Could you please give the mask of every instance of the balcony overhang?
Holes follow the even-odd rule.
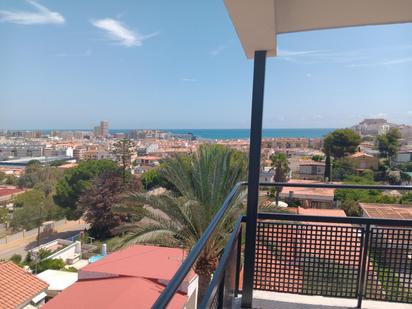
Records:
[[[304,31],[370,25],[402,23],[412,22],[412,0],[406,0],[224,0],[227,9],[247,57],[252,60],[255,51],[266,50],[268,56],[276,56],[276,36],[279,34]]]

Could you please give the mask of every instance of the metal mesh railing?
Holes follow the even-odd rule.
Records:
[[[311,295],[318,295],[344,297],[356,297],[358,282],[363,239],[362,229],[357,227],[338,225],[295,224],[258,221],[254,284],[255,289]]]
[[[365,298],[377,300],[412,303],[412,269],[411,265],[412,253],[412,229],[377,227],[371,229],[370,248],[370,254]]]
[[[408,228],[380,227],[373,227],[361,224],[313,223],[289,223],[278,221],[260,220],[257,226],[254,283],[254,289],[278,292],[336,297],[355,298],[365,298],[373,300],[412,303],[412,229]],[[361,277],[362,271],[366,278],[364,287],[362,286]],[[361,265],[364,258],[364,266]]]
[[[412,303],[411,294],[411,266],[412,250],[410,241],[412,224],[412,220],[347,217],[332,217],[277,213],[257,213],[241,218],[250,228],[246,229],[245,238],[251,240],[248,247],[247,240],[243,250],[240,220],[234,227],[233,232],[224,250],[207,292],[199,308],[226,307],[236,298],[241,288],[242,304],[249,305],[252,301],[252,288],[271,291],[338,297],[358,298],[359,309],[363,298]],[[239,191],[247,183],[241,182],[235,186],[210,224],[152,308],[165,308],[198,258],[211,236],[216,230]],[[412,187],[381,185],[367,185],[288,183],[261,183],[266,187],[291,187],[369,190],[408,190],[412,191]],[[248,280],[247,274],[253,274],[253,280]],[[241,287],[240,280],[242,271],[244,276]],[[246,253],[242,264],[241,252]],[[252,254],[253,259],[247,257],[248,252]],[[257,222],[257,230],[253,224]]]

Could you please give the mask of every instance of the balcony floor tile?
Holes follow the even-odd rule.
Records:
[[[260,291],[254,291],[253,308],[256,309],[343,309],[356,308],[357,300],[355,299],[336,298],[317,296],[300,295],[274,292]],[[386,302],[377,301],[363,300],[362,307],[364,309],[412,309],[412,304],[406,304]],[[240,308],[240,298],[235,301],[233,308]]]

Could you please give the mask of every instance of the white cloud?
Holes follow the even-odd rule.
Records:
[[[410,111],[407,111],[407,114],[411,116],[412,116],[412,110],[408,110]]]
[[[366,67],[391,66],[401,64],[411,63],[412,59],[409,55],[412,48],[412,45],[402,45],[404,46],[383,47],[379,48],[359,49],[342,51],[326,50],[287,50],[278,48],[278,56],[280,60],[302,64],[309,64],[330,63],[343,65],[349,68]]]
[[[393,59],[382,61],[368,63],[364,63],[352,64],[348,66],[350,67],[368,67],[387,66],[401,64],[410,63],[412,62],[412,58],[396,58],[398,59]]]
[[[199,81],[195,78],[182,78],[181,80],[184,82],[196,82]]]
[[[223,51],[229,47],[226,45],[221,45],[214,49],[210,52],[211,56],[217,56]]]
[[[286,50],[278,48],[277,53],[280,60],[302,64],[308,64],[331,63],[350,63],[354,61],[359,61],[368,57],[357,51],[344,51],[340,52],[328,50]]]
[[[306,50],[300,51],[286,50],[278,48],[277,49],[277,53],[278,57],[285,57],[298,56],[314,54],[318,54],[325,51],[319,50]]]
[[[25,25],[42,24],[62,24],[66,21],[60,13],[51,11],[44,6],[32,0],[25,0],[37,9],[37,12],[18,11],[14,11],[0,10],[0,22],[6,22]]]
[[[210,51],[210,55],[214,57],[218,56],[219,55],[225,50],[232,46],[233,42],[233,40],[229,40],[224,44],[222,44],[215,48]]]
[[[110,39],[126,47],[141,46],[143,45],[143,41],[158,35],[159,33],[157,32],[146,35],[141,35],[137,32],[127,28],[124,24],[117,20],[109,18],[104,18],[106,19],[102,19],[96,20],[91,22],[94,26],[105,31]]]

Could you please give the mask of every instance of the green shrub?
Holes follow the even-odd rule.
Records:
[[[38,256],[39,260],[42,260],[46,258],[52,254],[52,251],[47,249],[41,248],[38,252]]]
[[[35,265],[35,269],[36,273],[40,273],[48,269],[58,270],[62,270],[65,266],[65,264],[63,260],[61,259],[45,259],[37,264],[37,268]]]
[[[10,261],[14,262],[15,264],[20,265],[22,260],[22,256],[18,254],[13,254],[13,255],[10,259]]]

